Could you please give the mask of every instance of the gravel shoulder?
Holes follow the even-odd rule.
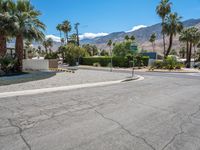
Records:
[[[56,74],[56,75],[46,79],[33,81],[15,84],[6,85],[4,86],[0,86],[0,92],[8,92],[15,91],[28,90],[35,89],[48,88],[55,87],[72,85],[79,84],[91,83],[98,82],[112,81],[125,79],[126,78],[130,76],[126,73],[107,72],[103,71],[82,70],[77,70],[75,73],[71,73],[61,72]],[[22,80],[21,78],[18,80]],[[11,79],[14,78],[13,76]]]

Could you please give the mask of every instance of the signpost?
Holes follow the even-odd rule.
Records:
[[[136,43],[132,43],[134,44],[131,44],[131,49],[130,47],[131,50],[133,59],[132,62],[133,66],[132,64],[132,79],[135,75],[135,68],[134,70],[135,64],[135,55],[138,50],[138,45]]]

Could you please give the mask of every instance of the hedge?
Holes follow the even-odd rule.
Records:
[[[104,67],[109,65],[111,61],[111,58],[107,56],[108,57],[83,57],[80,62],[81,65],[87,65],[91,66],[95,63],[99,63],[100,65]],[[115,57],[117,56],[113,57],[113,66],[116,67],[129,67],[131,66],[130,61],[132,60],[129,60],[125,57]],[[149,57],[145,56],[141,57],[141,58],[144,66],[148,66]],[[138,66],[139,66],[137,62],[138,61],[135,61],[135,65]]]

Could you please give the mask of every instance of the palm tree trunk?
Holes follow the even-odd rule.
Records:
[[[166,55],[166,46],[165,37],[165,33],[163,32],[163,40],[164,52],[163,51],[164,55],[164,59]],[[162,27],[164,23],[164,18],[162,18]],[[162,29],[163,30],[163,26]]]
[[[189,42],[187,40],[186,47],[187,50],[186,51],[186,67],[189,68]]]
[[[2,35],[0,35],[0,57],[6,56],[5,55],[7,50],[6,47],[6,36]]]
[[[62,39],[61,30],[60,32],[60,39],[61,45],[62,47],[62,42],[61,37]]]
[[[69,41],[68,35],[68,32],[66,32],[66,33],[67,45]]]
[[[24,50],[23,49],[23,36],[24,35],[20,34],[16,36],[16,42],[15,46],[16,54],[18,61],[19,65],[18,63],[19,67],[18,65],[18,71],[22,71],[23,65]]]
[[[169,40],[169,46],[166,53],[165,57],[167,57],[169,54],[171,50],[173,42],[173,35],[171,33]]]
[[[188,61],[187,68],[190,68],[191,66],[191,60],[192,48],[192,43],[190,43],[189,50]]]

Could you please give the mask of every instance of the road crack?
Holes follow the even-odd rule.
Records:
[[[103,118],[110,121],[115,123],[116,124],[122,129],[128,133],[129,135],[133,137],[141,140],[149,147],[153,150],[156,150],[156,148],[145,139],[145,138],[134,134],[123,126],[121,123],[111,118],[106,117],[104,114],[96,110],[94,111],[101,116]]]
[[[8,119],[9,122],[12,127],[18,128],[19,132],[20,133],[18,133],[25,144],[29,150],[31,150],[31,146],[30,145],[22,134],[23,131],[21,127],[15,124],[14,125],[11,119]]]

